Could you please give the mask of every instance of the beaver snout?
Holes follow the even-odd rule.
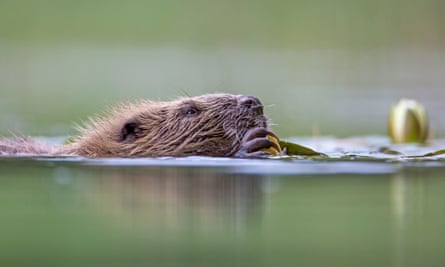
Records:
[[[237,96],[239,103],[239,105],[245,108],[252,110],[253,113],[257,115],[263,115],[263,106],[261,102],[257,97],[251,96],[240,95],[238,96]]]

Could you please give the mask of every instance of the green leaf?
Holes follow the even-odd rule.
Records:
[[[423,158],[436,156],[445,154],[445,149],[440,149],[442,150],[438,150],[434,152],[427,153],[423,155],[420,155],[408,156],[408,158]]]
[[[389,155],[402,155],[402,153],[398,151],[391,149],[387,147],[382,147],[380,148],[379,148],[378,152]]]
[[[433,152],[428,153],[422,156],[426,157],[435,156],[436,156],[445,154],[445,149],[443,149]]]
[[[303,156],[327,156],[324,154],[316,151],[307,147],[290,142],[279,140],[279,144],[282,150],[286,149],[287,155],[292,156],[296,155]]]

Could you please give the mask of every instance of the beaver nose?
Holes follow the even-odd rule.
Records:
[[[240,105],[246,108],[250,109],[256,113],[260,115],[264,114],[263,113],[263,106],[261,102],[257,97],[251,96],[239,95],[238,98]]]

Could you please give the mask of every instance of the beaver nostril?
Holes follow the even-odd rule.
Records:
[[[244,106],[249,107],[256,106],[260,106],[262,105],[261,101],[257,98],[253,96],[248,96],[240,95],[239,97],[238,95],[239,101],[239,103]]]
[[[260,100],[257,98],[253,96],[248,96],[240,95],[238,97],[240,105],[244,107],[252,110],[255,112],[260,115],[263,114],[263,106]]]
[[[246,106],[244,107],[251,108],[253,105],[254,107],[255,102],[254,104],[254,100],[250,99],[245,99],[242,103],[241,101],[241,105]]]

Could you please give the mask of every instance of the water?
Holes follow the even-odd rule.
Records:
[[[443,227],[445,220],[445,181],[443,177],[445,166],[442,160],[398,162],[357,160],[332,161],[303,159],[275,160],[248,160],[192,157],[188,158],[90,160],[77,158],[0,158],[0,207],[1,212],[0,241],[0,266],[442,266],[445,262],[445,234]]]

